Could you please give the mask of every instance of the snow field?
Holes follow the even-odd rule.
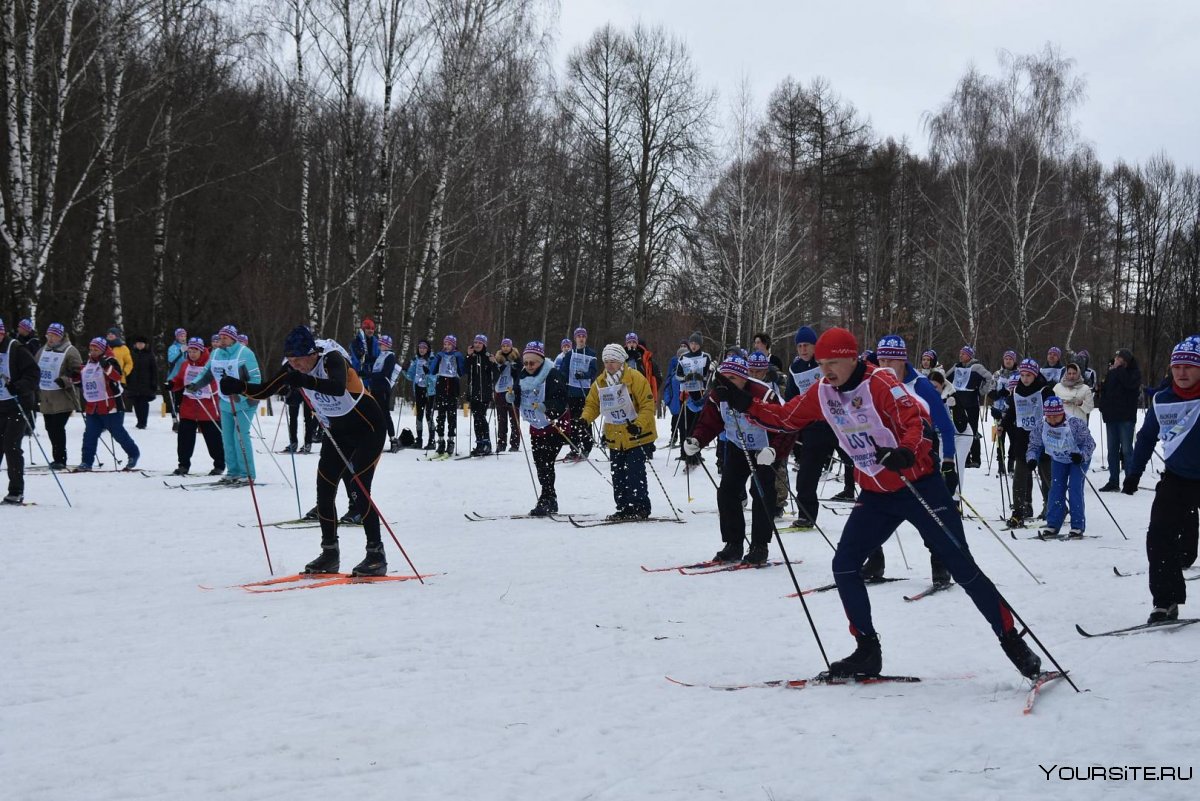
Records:
[[[965,521],[976,559],[1087,693],[1077,695],[1062,681],[1046,688],[1032,716],[1021,713],[1028,685],[1009,664],[982,618],[959,589],[913,604],[901,600],[929,582],[928,554],[911,528],[899,531],[911,569],[906,570],[894,537],[885,547],[889,575],[910,579],[870,589],[887,672],[923,676],[923,684],[725,692],[673,686],[663,676],[706,684],[814,676],[824,666],[784,567],[693,577],[638,569],[706,560],[721,546],[716,515],[691,515],[690,509],[715,509],[714,491],[702,471],[693,475],[690,505],[683,472],[659,449],[654,464],[686,521],[582,529],[543,520],[467,522],[462,513],[524,514],[535,501],[523,455],[424,464],[413,450],[383,456],[374,496],[419,570],[439,574],[429,580],[252,595],[233,586],[268,577],[258,530],[248,489],[188,492],[163,487],[163,477],[109,474],[61,476],[76,508],[68,509],[49,474],[27,477],[27,508],[0,508],[10,570],[0,588],[0,774],[12,799],[801,799],[1184,798],[1182,782],[1048,782],[1041,765],[1193,765],[1199,744],[1196,630],[1084,641],[1073,625],[1100,630],[1141,622],[1150,609],[1145,577],[1116,578],[1111,569],[1145,570],[1144,533],[1153,493],[1104,496],[1131,540],[1124,541],[1089,490],[1088,532],[1102,537],[1078,542],[1007,541],[1045,584],[1038,586],[984,529]],[[611,488],[584,464],[558,468],[562,512],[611,512]],[[783,534],[802,588],[830,582],[829,547],[816,532]],[[276,575],[296,572],[319,551],[319,531],[266,529]],[[296,517],[296,495],[258,444],[259,503],[266,522]],[[835,591],[806,597],[831,660],[853,649]],[[176,465],[170,419],[153,418],[147,431],[134,431],[146,470],[167,471]],[[1001,535],[998,481],[968,470],[964,492]],[[315,455],[296,457],[302,507],[314,503]],[[362,558],[361,529],[342,530],[342,569]],[[835,539],[847,518],[822,510],[819,523]],[[77,456],[83,422],[76,415],[69,428],[71,457]],[[385,532],[391,572],[408,568]],[[655,514],[669,514],[654,477],[649,477]],[[198,443],[192,469],[208,470],[208,456]],[[277,421],[258,418],[269,442]],[[470,421],[459,417],[460,453]],[[276,456],[290,480],[289,456]]]

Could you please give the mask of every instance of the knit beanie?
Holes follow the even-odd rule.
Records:
[[[813,328],[806,325],[800,327],[797,331],[794,339],[796,345],[803,344],[815,344],[817,341],[817,335]]]
[[[624,363],[628,357],[627,353],[621,345],[613,343],[605,346],[602,352],[602,361],[607,362],[611,362]]]
[[[851,332],[843,328],[836,327],[825,330],[817,340],[814,355],[817,360],[840,358],[846,358],[857,359],[858,354],[857,341]]]
[[[898,335],[891,334],[886,336],[879,340],[875,352],[877,359],[902,360],[907,360],[908,356],[906,343],[904,339]]]

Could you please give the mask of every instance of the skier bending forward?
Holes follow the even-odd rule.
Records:
[[[278,393],[284,384],[301,391],[333,441],[322,445],[317,474],[317,508],[321,531],[322,554],[306,566],[305,573],[336,573],[339,569],[338,519],[335,502],[338,481],[344,481],[354,512],[361,517],[366,537],[366,557],[352,572],[357,576],[378,576],[386,574],[387,566],[380,531],[380,522],[374,506],[364,494],[370,492],[374,472],[384,447],[387,432],[385,414],[352,367],[344,351],[334,342],[327,340],[316,341],[308,328],[298,325],[286,338],[284,351],[288,362],[265,384],[249,384],[229,376],[221,378],[221,393],[263,399]],[[343,453],[350,467],[342,459]]]
[[[759,400],[720,377],[712,392],[721,400],[771,429],[797,430],[822,419],[832,427],[843,450],[852,457],[861,494],[848,519],[833,560],[833,575],[858,648],[849,656],[829,665],[833,676],[880,675],[883,659],[878,635],[873,625],[869,599],[860,569],[866,556],[889,538],[902,521],[911,523],[992,626],[1007,656],[1025,677],[1039,676],[1041,659],[1028,648],[1014,624],[1013,618],[990,579],[977,566],[970,553],[951,496],[931,457],[931,420],[890,371],[857,360],[858,343],[848,330],[833,327],[822,334],[814,349],[824,377],[815,385],[783,406]],[[936,520],[906,486],[901,477],[909,481],[917,494],[938,515]]]

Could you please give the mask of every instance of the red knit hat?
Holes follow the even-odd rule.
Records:
[[[845,329],[835,327],[828,329],[821,334],[816,343],[814,357],[818,360],[840,358],[857,358],[858,354],[857,342],[852,333]]]

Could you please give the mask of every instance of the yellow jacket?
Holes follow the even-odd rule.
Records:
[[[657,437],[654,394],[650,384],[642,374],[634,369],[625,366],[620,382],[627,387],[636,413],[636,424],[643,433],[637,437],[633,437],[628,430],[626,424],[605,423],[603,433],[606,444],[610,449],[627,450],[654,442]],[[582,418],[590,424],[600,416],[599,388],[605,385],[607,374],[603,369],[598,379],[593,383],[586,398]]]
[[[114,356],[118,364],[121,374],[120,379],[120,383],[124,385],[133,368],[133,362],[129,347],[123,344],[112,348]]]

